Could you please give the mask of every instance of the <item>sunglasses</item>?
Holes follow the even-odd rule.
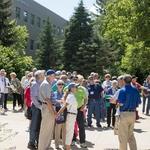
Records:
[[[58,84],[58,86],[62,86],[61,85],[63,86],[65,84]]]

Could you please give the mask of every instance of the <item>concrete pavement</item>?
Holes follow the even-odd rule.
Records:
[[[24,117],[24,113],[22,112],[14,113],[10,111],[8,111],[5,116],[1,115],[0,116],[0,150],[27,150],[28,137],[29,133],[27,131],[29,125],[29,121]],[[96,126],[95,126],[91,128],[86,128],[86,134],[87,140],[88,150],[113,150],[118,149],[118,140],[117,136],[115,136],[112,129],[107,129],[103,127],[106,126],[106,123],[102,123],[103,128],[101,129],[97,129]],[[135,135],[137,142],[138,150],[150,150],[150,117],[144,115],[140,113],[140,117],[141,117],[135,125]],[[79,145],[80,144],[78,144],[71,149],[76,150],[81,149]],[[54,142],[52,142],[52,146],[54,150]],[[92,124],[95,125],[95,122]]]

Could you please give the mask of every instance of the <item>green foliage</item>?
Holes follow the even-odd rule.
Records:
[[[8,47],[15,43],[16,43],[15,35],[16,33],[14,29],[16,24],[15,25],[15,21],[10,21],[11,11],[11,0],[1,0],[0,3],[0,44],[4,46],[8,46]]]
[[[37,51],[36,56],[36,64],[38,68],[45,69],[54,68],[55,66],[55,59],[56,61],[55,52],[55,45],[54,40],[52,34],[52,28],[51,24],[49,20],[49,18],[48,18],[45,26],[41,35],[40,40],[40,47]]]
[[[112,48],[113,46],[115,53],[116,51],[116,62],[120,72],[126,72],[138,75],[139,74],[146,74],[149,70],[149,66],[148,62],[150,58],[149,52],[150,48],[150,29],[149,31],[150,23],[150,16],[149,18],[150,11],[149,7],[150,5],[150,1],[148,0],[107,0],[107,1],[103,6],[104,13],[100,14],[96,21],[99,22],[98,30],[99,30],[98,34],[100,38],[101,36],[108,41],[113,41],[113,43]],[[101,3],[101,0],[97,0],[100,1]]]
[[[149,64],[150,56],[150,47],[145,47],[143,42],[138,42],[136,43],[127,45],[127,49],[126,50],[125,55],[122,59],[122,66],[121,66],[123,70],[134,74],[136,73],[137,75],[140,69],[140,73],[148,73],[150,70],[150,62]]]
[[[15,33],[15,37],[14,35],[16,42],[10,47],[14,47],[12,48],[15,49],[19,54],[20,55],[25,55],[25,50],[27,42],[28,36],[28,32],[26,26],[24,26],[16,25],[14,29]]]
[[[25,74],[23,73],[27,70],[31,70],[32,66],[32,59],[31,57],[18,55],[18,53],[15,49],[7,47],[0,46],[0,68],[3,68],[9,73],[13,71],[17,73],[18,77],[22,78],[21,77]]]
[[[55,52],[56,62],[55,60],[56,67],[55,68],[59,70],[62,70],[64,66],[63,57],[64,56],[63,43],[64,42],[63,39],[56,38],[54,39],[55,45]]]
[[[64,57],[65,69],[70,70],[76,70],[82,73],[83,72],[85,72],[82,67],[87,64],[89,65],[89,69],[93,69],[90,66],[89,62],[88,64],[88,60],[86,57],[88,56],[88,58],[93,50],[91,49],[92,37],[92,29],[91,20],[89,15],[84,6],[82,0],[79,4],[79,6],[75,9],[75,13],[74,14],[71,18],[68,26],[65,33],[65,38],[63,46],[64,46]],[[86,53],[87,56],[82,55]],[[93,59],[92,56],[91,54],[91,59]],[[84,61],[84,65],[83,63]]]
[[[15,21],[11,21],[10,19],[11,13],[11,0],[1,0],[0,3],[0,68],[3,68],[9,73],[13,71],[17,73],[18,77],[20,77],[25,74],[23,73],[27,70],[30,70],[32,66],[32,58],[27,56],[25,56],[25,48],[28,36],[27,30],[25,26],[17,26]]]

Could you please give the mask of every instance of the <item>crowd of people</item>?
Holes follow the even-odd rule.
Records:
[[[138,113],[137,108],[141,102],[141,95],[143,98],[143,107],[142,112],[147,115],[149,115],[150,105],[150,74],[146,79],[142,85],[137,82],[137,77],[129,75],[113,76],[112,78],[110,74],[105,74],[103,83],[101,80],[98,73],[93,72],[86,78],[76,72],[66,72],[65,70],[57,71],[50,69],[46,71],[34,68],[31,72],[27,71],[20,81],[15,72],[10,73],[9,77],[4,69],[0,69],[0,113],[3,114],[7,113],[8,109],[7,104],[9,94],[11,93],[13,101],[13,106],[12,108],[13,112],[19,111],[20,112],[25,111],[26,118],[29,119],[29,141],[27,147],[30,149],[46,150],[50,147],[52,138],[54,139],[56,149],[59,149],[61,143],[63,145],[64,149],[69,150],[76,142],[79,133],[79,140],[81,148],[87,148],[85,126],[92,127],[93,118],[95,119],[97,128],[102,128],[101,122],[106,120],[107,128],[116,129],[116,115],[119,115],[119,122],[117,127],[119,140],[120,150],[127,150],[127,144],[128,142],[131,150],[137,150],[136,141],[134,137],[133,130],[135,121],[138,117]],[[20,109],[16,111],[16,101]]]

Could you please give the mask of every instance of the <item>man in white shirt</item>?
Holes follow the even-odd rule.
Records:
[[[4,96],[5,94],[4,99],[4,108],[6,112],[8,110],[7,105],[8,96],[9,92],[10,82],[8,78],[6,77],[7,73],[5,71],[5,86],[6,84],[4,91]]]
[[[5,76],[5,71],[6,70],[2,69],[0,71],[0,113],[3,114],[4,114],[4,108],[3,110],[4,106],[5,92],[6,83]]]

